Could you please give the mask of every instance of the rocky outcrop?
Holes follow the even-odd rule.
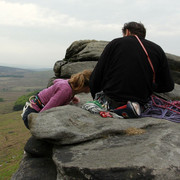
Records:
[[[167,59],[168,57],[168,61],[172,74],[173,78],[175,82],[175,83],[180,84],[180,57],[178,56],[177,56],[170,54],[166,53]]]
[[[67,48],[66,53],[64,60],[60,60],[55,63],[54,68],[55,76],[58,77],[65,78],[69,77],[68,78],[73,74],[67,74],[70,73],[76,73],[89,68],[94,68],[103,50],[108,43],[107,41],[86,40],[79,40],[81,41],[76,41],[71,44],[70,47]],[[71,69],[66,75],[67,70]]]
[[[180,176],[180,129],[180,125],[163,119],[147,118],[130,119],[108,118],[103,118],[98,114],[93,114],[81,108],[84,103],[92,99],[90,94],[78,94],[81,101],[78,105],[69,105],[53,108],[38,114],[31,114],[29,120],[30,131],[32,136],[27,142],[24,148],[25,153],[18,170],[12,177],[11,180],[24,180],[28,179],[49,180],[106,180],[126,180],[130,179],[167,180],[178,180]],[[62,61],[57,61],[54,67],[55,77],[52,78],[49,84],[49,86],[54,78],[69,78],[71,75],[84,69],[93,69],[99,57],[107,42],[91,41],[75,41],[67,50],[65,59]],[[172,92],[160,95],[169,99],[175,99],[180,98],[180,85],[176,84],[175,88]],[[168,55],[169,60],[170,59],[177,64],[173,67],[179,72],[177,68],[179,64],[179,57]]]
[[[97,61],[99,58],[103,50],[108,43],[108,41],[104,41],[88,40],[79,40],[81,41],[77,41],[73,42],[67,50],[66,52],[65,59],[69,61],[69,62],[84,61]]]

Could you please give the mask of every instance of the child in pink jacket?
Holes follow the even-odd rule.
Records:
[[[46,110],[51,108],[68,104],[71,102],[77,104],[75,103],[79,103],[80,100],[75,95],[83,92],[85,93],[89,93],[90,89],[89,88],[89,79],[92,71],[90,70],[85,70],[81,72],[73,75],[72,75],[70,79],[65,79],[67,80],[62,79],[58,79],[54,80],[53,85],[39,92],[36,96],[32,96],[30,99],[30,105],[27,106],[22,114],[22,118],[26,127],[29,129],[28,120],[28,115],[33,112],[35,113],[42,112]]]

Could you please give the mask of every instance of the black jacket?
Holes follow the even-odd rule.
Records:
[[[166,56],[164,52],[161,47],[154,43],[145,39],[141,39],[141,40],[149,55],[155,70],[155,79],[156,83],[155,85],[152,83],[153,79],[153,72],[146,55],[144,51],[135,36],[125,36],[127,37],[119,38],[115,39],[108,44],[105,48],[91,76],[90,81],[90,88],[93,99],[96,93],[103,90],[106,95],[114,100],[119,102],[124,101],[136,101],[140,103],[146,103],[153,91],[160,93],[172,91],[174,87],[174,83],[170,74],[169,68]]]

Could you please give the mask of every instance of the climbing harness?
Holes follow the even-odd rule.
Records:
[[[29,102],[32,104],[35,104],[41,109],[45,106],[41,101],[38,95],[34,95],[29,98]]]

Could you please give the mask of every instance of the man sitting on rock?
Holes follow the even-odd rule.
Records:
[[[130,23],[125,23],[122,29],[123,37],[114,39],[107,45],[102,53],[98,62],[91,75],[90,80],[90,90],[93,98],[95,98],[96,93],[103,91],[108,102],[109,108],[114,110],[119,107],[127,108],[127,102],[136,102],[142,106],[148,102],[153,92],[162,93],[172,91],[174,88],[174,83],[172,78],[170,72],[166,56],[164,52],[160,46],[150,41],[145,39],[146,33],[146,29],[142,23],[132,22],[128,22]],[[124,115],[128,117],[128,114]]]

